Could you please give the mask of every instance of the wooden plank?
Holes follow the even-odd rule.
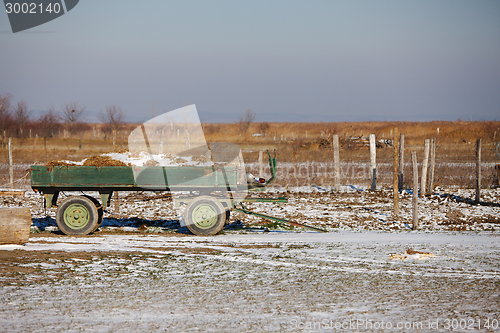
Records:
[[[0,196],[4,196],[8,197],[9,196],[15,197],[19,196],[23,197],[25,195],[25,191],[6,190],[1,190],[0,188]]]

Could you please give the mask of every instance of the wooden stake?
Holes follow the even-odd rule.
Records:
[[[434,183],[435,163],[436,142],[436,138],[432,138],[431,140],[430,151],[430,166],[428,184],[428,188],[427,190],[429,194],[432,194],[434,190]]]
[[[9,176],[10,188],[14,188],[13,177],[13,165],[12,146],[12,141],[10,137],[8,139],[8,150],[9,168]]]
[[[370,148],[370,177],[371,190],[376,190],[376,151],[375,134],[370,134],[369,136]]]
[[[116,151],[116,130],[112,130],[112,135],[113,147],[113,151]]]
[[[425,196],[427,194],[426,191],[427,178],[428,164],[429,156],[430,140],[426,138],[424,145],[424,153],[422,169],[421,182],[421,188],[420,193],[421,196]]]
[[[333,135],[333,140],[334,160],[334,190],[338,192],[339,190],[340,192],[340,170],[339,149],[339,138],[337,134]]]
[[[242,184],[246,184],[246,178],[245,173],[246,175],[244,164],[244,160],[242,155],[242,151],[240,149],[238,157],[238,164],[240,171],[240,176],[239,183]]]
[[[475,201],[478,202],[480,201],[481,179],[481,139],[477,139],[476,144],[476,190]]]
[[[394,128],[394,132],[393,141],[394,146],[393,159],[394,159],[393,166],[393,192],[394,210],[394,214],[395,216],[399,216],[399,194],[398,187],[399,189],[398,182],[398,175],[399,151],[399,147],[398,128]]]
[[[404,180],[404,148],[405,150],[404,144],[405,134],[401,132],[400,136],[399,151],[399,160],[398,181],[398,190],[401,191],[403,190]]]
[[[418,171],[417,160],[416,151],[412,151],[411,154],[413,170],[413,230],[419,229],[418,228]]]
[[[259,178],[264,178],[263,163],[263,152],[261,151],[259,151],[258,164],[259,162]]]

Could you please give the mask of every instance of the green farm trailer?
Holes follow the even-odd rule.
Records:
[[[242,202],[287,202],[287,198],[247,198],[239,194],[243,193],[262,190],[276,179],[276,156],[272,157],[268,152],[271,178],[263,183],[256,182],[242,183],[241,169],[234,167],[217,168],[213,166],[149,166],[145,167],[129,166],[104,166],[100,167],[90,166],[31,166],[31,186],[34,190],[43,194],[46,208],[56,207],[56,222],[61,231],[67,235],[86,235],[97,230],[103,221],[103,212],[110,204],[113,192],[120,191],[164,191],[171,192],[176,206],[186,205],[183,217],[187,227],[194,235],[215,235],[228,223],[231,210],[297,226],[304,227],[317,231],[323,230],[279,218],[253,212],[246,208]],[[101,201],[85,194],[68,196],[58,204],[58,199],[61,192],[80,192],[91,191],[99,193]],[[176,184],[172,187],[167,184]]]

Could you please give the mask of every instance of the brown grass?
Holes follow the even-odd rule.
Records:
[[[374,133],[378,140],[391,138],[391,133],[396,126],[405,136],[405,162],[409,164],[411,151],[416,150],[418,162],[422,162],[424,139],[437,138],[436,161],[438,165],[436,172],[436,183],[443,186],[454,185],[469,187],[474,185],[474,167],[471,163],[475,163],[475,141],[479,138],[483,139],[482,150],[482,161],[486,163],[499,163],[493,150],[500,139],[500,122],[454,122],[436,121],[432,122],[351,122],[329,123],[252,123],[247,133],[241,133],[238,124],[202,124],[207,142],[221,141],[237,143],[242,149],[246,163],[258,161],[258,150],[277,150],[278,162],[301,163],[332,162],[331,134],[339,134],[341,146],[340,151],[341,162],[348,165],[342,183],[347,184],[365,183],[365,168],[353,165],[366,165],[369,160],[369,148],[361,143],[352,141],[353,137],[366,139],[369,133]],[[78,137],[66,138],[57,135],[52,139],[34,138],[13,139],[13,155],[15,164],[45,164],[51,161],[65,160],[80,161],[91,156],[113,151],[126,151],[128,134],[138,124],[128,124],[127,129],[118,133],[115,148],[108,135],[105,140],[102,132],[94,139],[92,127],[100,128],[89,124],[90,130],[79,133]],[[331,184],[333,169],[322,170],[326,175],[320,175],[311,166],[309,176],[290,177],[285,172],[278,181],[296,184]],[[393,152],[393,147],[377,148],[377,163],[381,164],[378,171],[380,184],[390,184]],[[0,144],[0,183],[7,183],[8,172],[3,172],[8,162],[7,150],[2,137]],[[485,187],[496,183],[494,171],[487,168],[482,170]],[[411,168],[408,164],[406,169],[405,185],[410,186]],[[27,168],[15,168],[15,177],[23,177]],[[98,161],[94,163],[101,166],[109,162]],[[452,168],[442,163],[456,163]],[[252,173],[256,174],[257,170],[251,169]],[[263,136],[251,136],[256,133]],[[301,174],[308,174],[303,169]]]

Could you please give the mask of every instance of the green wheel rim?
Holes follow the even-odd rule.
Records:
[[[192,219],[194,223],[198,228],[203,229],[209,229],[217,224],[218,216],[216,209],[212,206],[208,204],[201,204],[196,206],[192,214]]]
[[[90,214],[87,208],[80,204],[72,204],[68,206],[64,212],[64,221],[66,225],[72,229],[81,229],[85,227],[89,222],[90,218]]]

